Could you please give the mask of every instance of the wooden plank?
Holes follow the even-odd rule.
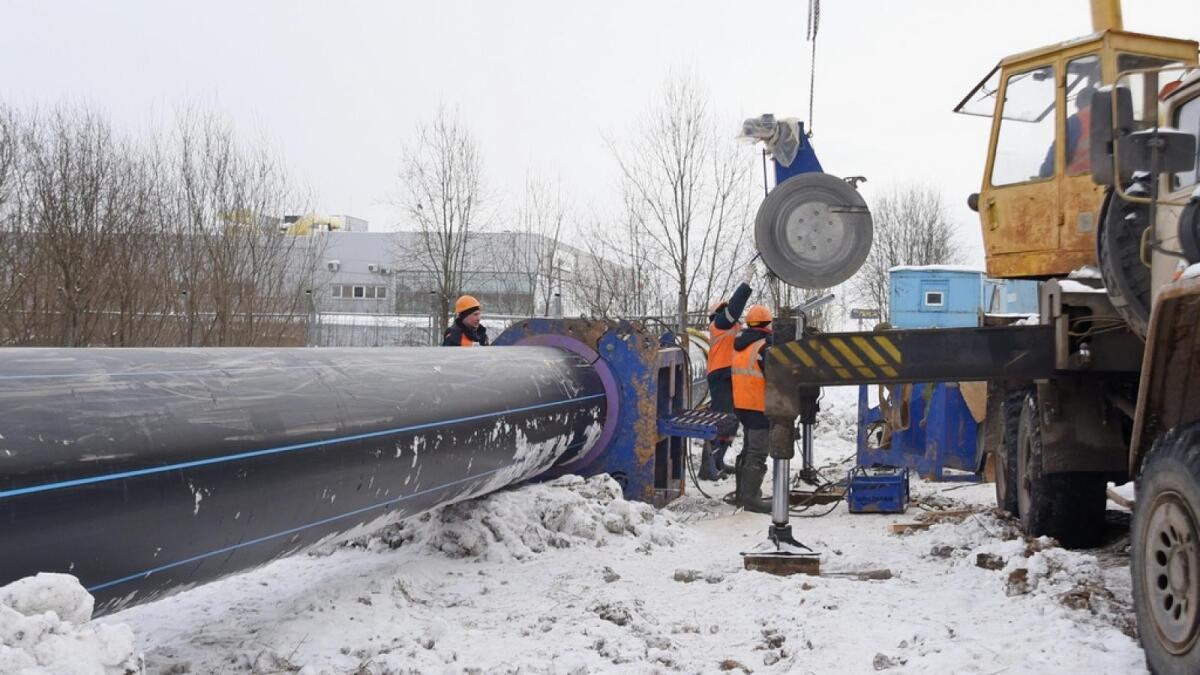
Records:
[[[786,555],[767,553],[749,553],[743,555],[745,569],[752,571],[758,571],[781,576],[787,576],[797,574],[803,574],[816,576],[820,574],[820,561],[818,556],[812,555]]]
[[[913,523],[895,523],[890,526],[891,532],[894,534],[903,534],[916,531],[921,531],[929,529],[933,523],[929,522],[915,522]]]
[[[793,490],[789,492],[789,506],[826,505],[840,500],[845,497],[845,488],[835,488],[821,492]]]
[[[890,580],[894,576],[889,568],[847,572],[827,572],[820,575],[824,577],[831,577],[848,578],[862,581],[881,580]]]
[[[979,509],[956,509],[954,510],[930,511],[924,512],[916,516],[919,521],[927,523],[934,523],[943,522],[949,520],[961,520],[966,518],[979,512]]]

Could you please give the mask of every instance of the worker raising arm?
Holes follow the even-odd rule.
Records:
[[[769,437],[769,421],[765,413],[765,393],[764,358],[773,341],[771,322],[773,317],[769,309],[761,304],[750,307],[746,317],[747,327],[735,338],[731,372],[734,408],[745,431],[743,447],[736,461],[736,504],[751,512],[770,513],[771,501],[761,497],[761,487],[766,471]]]
[[[446,331],[442,346],[485,346],[489,344],[486,328],[480,324],[481,318],[481,305],[473,296],[463,295],[456,302],[455,307],[456,317],[454,321]]]
[[[714,303],[710,309],[709,340],[707,379],[711,402],[710,409],[719,412],[734,413],[730,369],[732,364],[734,339],[741,328],[740,318],[752,291],[750,284],[753,280],[756,269],[751,263],[746,269],[742,282],[727,301],[723,300]],[[738,430],[735,422],[731,428],[721,429],[715,442],[704,446],[699,477],[704,480],[716,480],[729,469],[724,463],[724,455]]]

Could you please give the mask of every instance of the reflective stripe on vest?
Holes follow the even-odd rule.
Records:
[[[765,338],[755,342],[746,349],[734,352],[731,371],[734,407],[742,410],[765,411],[765,379],[764,374],[758,362],[758,357],[765,343]]]
[[[1080,123],[1080,133],[1076,140],[1072,155],[1068,158],[1067,171],[1069,175],[1090,172],[1090,131],[1091,121],[1090,108],[1085,108],[1078,111],[1076,115]]]
[[[732,363],[734,349],[733,349],[735,337],[742,325],[736,321],[731,329],[720,329],[714,322],[709,325],[709,343],[707,372],[711,373],[717,370],[730,367]]]
[[[460,346],[477,346],[478,343],[470,339],[464,330],[461,334],[460,342]]]

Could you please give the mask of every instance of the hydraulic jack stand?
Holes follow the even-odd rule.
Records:
[[[802,392],[799,398],[800,406],[800,416],[802,439],[802,467],[799,477],[806,483],[815,487],[821,485],[821,480],[814,467],[813,454],[813,427],[816,421],[816,415],[819,410],[818,402],[819,388],[816,395],[806,392]]]
[[[786,448],[777,448],[776,433],[772,434],[771,455],[773,459],[772,522],[768,531],[768,538],[753,550],[742,553],[746,569],[781,575],[802,574],[819,575],[820,557],[812,548],[794,539],[789,521],[790,495],[790,458],[795,454],[791,423],[779,435],[788,437]],[[812,427],[815,421],[817,391],[811,397],[810,405],[805,405],[807,396],[801,395],[801,409],[811,414],[801,414],[803,447],[803,459],[806,469],[811,469],[812,447]]]

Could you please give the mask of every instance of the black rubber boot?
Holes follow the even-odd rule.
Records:
[[[732,470],[724,461],[724,456],[730,445],[727,440],[719,440],[713,452],[713,459],[716,469],[723,474],[730,474]]]
[[[765,467],[758,467],[751,465],[743,465],[743,476],[740,482],[742,488],[739,494],[738,505],[750,512],[768,514],[772,512],[772,504],[771,499],[761,497],[761,487],[766,471]]]
[[[703,446],[701,458],[701,466],[697,477],[702,480],[711,481],[719,480],[722,476],[716,465],[713,444],[706,442]]]
[[[739,472],[737,504],[749,511],[757,513],[770,513],[772,505],[770,497],[764,500],[761,494],[761,487],[767,470],[766,461],[768,453],[768,429],[747,427],[742,452],[738,455]]]

